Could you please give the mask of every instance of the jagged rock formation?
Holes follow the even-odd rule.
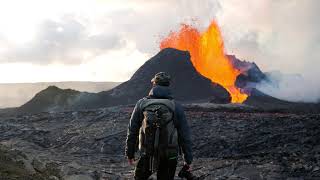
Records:
[[[252,89],[254,89],[256,84],[264,80],[268,80],[266,76],[254,62],[253,63],[245,61],[242,61],[236,58],[236,56],[232,55],[228,55],[228,57],[235,68],[239,70],[241,73],[237,78],[235,83],[237,87],[238,87],[247,92],[250,93]]]
[[[62,177],[59,174],[58,166],[54,163],[44,163],[38,159],[34,157],[29,156],[21,151],[13,149],[9,149],[9,148],[0,144],[0,179],[9,180],[17,180],[21,179],[26,180],[58,180]]]

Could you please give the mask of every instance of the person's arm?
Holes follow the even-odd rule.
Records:
[[[193,159],[192,152],[191,132],[190,128],[186,119],[186,117],[183,109],[181,105],[177,104],[176,105],[176,111],[177,129],[179,137],[179,142],[182,149],[183,155],[184,160],[186,164],[190,165],[191,164]]]
[[[142,120],[141,119],[142,117],[140,107],[140,101],[138,101],[132,113],[128,127],[126,143],[126,146],[125,153],[128,159],[130,160],[134,159],[134,154],[136,150],[136,145],[137,139],[139,135],[139,132],[141,125]]]

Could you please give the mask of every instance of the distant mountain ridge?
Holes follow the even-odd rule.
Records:
[[[0,108],[17,107],[22,105],[34,97],[36,93],[40,92],[50,86],[55,86],[62,89],[73,89],[78,91],[93,92],[95,93],[108,90],[120,84],[120,82],[89,82],[83,81],[79,82],[75,81],[70,81],[66,82],[50,82],[28,83],[0,83]]]
[[[47,111],[54,111],[62,109],[68,109],[79,96],[82,92],[70,89],[61,89],[55,86],[49,86],[49,87],[42,91],[36,94],[34,98],[33,98],[25,104],[18,108],[22,111],[26,112]]]

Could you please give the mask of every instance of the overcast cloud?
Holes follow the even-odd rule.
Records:
[[[269,71],[278,70],[284,74],[289,73],[300,74],[301,79],[298,84],[295,78],[279,78],[279,74],[273,75],[278,77],[279,86],[261,85],[260,89],[278,97],[296,101],[301,100],[314,101],[320,97],[320,84],[318,67],[320,67],[320,23],[318,23],[320,1],[314,0],[223,0],[205,0],[201,1],[187,0],[125,0],[121,1],[109,0],[100,0],[94,1],[78,0],[46,2],[35,0],[30,0],[31,5],[27,4],[22,10],[11,4],[2,8],[0,22],[9,22],[5,24],[0,24],[0,64],[23,63],[50,68],[54,63],[62,64],[65,68],[72,67],[76,69],[85,63],[90,64],[87,74],[93,74],[88,80],[122,81],[128,79],[135,70],[145,61],[159,51],[159,41],[171,31],[178,30],[180,23],[192,23],[201,30],[205,29],[212,19],[216,19],[220,25],[225,40],[226,50],[229,54],[234,54],[239,58],[256,62],[263,71]],[[19,42],[13,37],[19,37],[17,40],[27,38],[23,43]],[[12,25],[13,32],[8,29]],[[62,81],[65,79],[58,79],[55,81]],[[108,71],[108,74],[99,71]],[[36,3],[36,9],[32,9]],[[131,64],[125,67],[124,64]],[[2,32],[1,29],[8,30]]]
[[[103,33],[95,35],[91,35],[86,27],[71,16],[63,19],[62,22],[50,20],[46,20],[39,25],[36,35],[32,41],[19,45],[15,45],[7,44],[7,51],[3,52],[1,58],[1,62],[23,62],[44,64],[49,64],[55,62],[59,62],[65,64],[79,64],[86,60],[90,60],[92,58],[97,56],[102,53],[106,53],[110,50],[123,47],[124,43],[119,34],[115,34]]]

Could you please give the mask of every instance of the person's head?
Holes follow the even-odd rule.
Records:
[[[171,79],[170,75],[166,74],[168,73],[162,72],[158,72],[160,73],[155,74],[154,78],[151,81],[153,85],[165,86],[169,86],[170,84]]]

